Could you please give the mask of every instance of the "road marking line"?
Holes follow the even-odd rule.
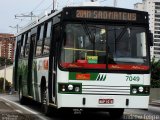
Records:
[[[30,110],[21,105],[19,105],[19,104],[9,100],[1,97],[1,99],[2,99],[11,103],[20,107],[33,114],[38,114],[38,113]]]
[[[41,116],[38,115],[42,113],[40,113],[36,112],[29,109],[19,104],[4,98],[0,97],[0,98],[13,104],[31,113],[32,114],[36,115],[38,117],[43,120],[45,120],[47,119]]]
[[[23,112],[19,110],[14,110],[17,112],[22,114]]]
[[[6,105],[11,106],[9,103],[5,102]]]

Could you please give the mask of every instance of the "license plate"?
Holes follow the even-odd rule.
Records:
[[[113,104],[114,103],[114,99],[99,99],[99,104]]]

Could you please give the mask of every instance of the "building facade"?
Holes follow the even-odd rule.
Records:
[[[12,34],[10,34],[0,33],[0,57],[3,57],[11,60],[12,62],[14,57],[14,52],[15,40],[15,36]]]
[[[147,11],[149,14],[150,31],[153,33],[153,47],[151,47],[151,57],[154,57],[155,55],[156,60],[160,60],[160,0],[142,0],[142,3],[138,3],[134,4],[134,9],[143,11]]]
[[[11,66],[7,66],[6,69],[6,75],[5,76],[7,81],[11,83],[12,85],[12,81],[13,71],[13,65]],[[1,66],[0,69],[0,78],[4,78],[4,72],[5,74],[4,69],[5,69],[3,65],[3,69]]]

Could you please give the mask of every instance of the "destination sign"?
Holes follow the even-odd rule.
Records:
[[[95,19],[99,19],[114,20],[123,20],[132,21],[136,21],[137,19],[137,15],[136,13],[124,12],[112,11],[108,11],[92,10],[77,10],[76,13],[76,18],[82,18]]]

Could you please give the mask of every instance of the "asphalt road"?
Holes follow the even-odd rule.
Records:
[[[0,97],[0,120],[112,120],[109,116],[107,112],[90,112],[86,114],[65,114],[57,116],[52,115],[48,117],[43,114],[42,115],[40,104],[25,105],[20,105],[18,99],[18,95],[7,95],[1,94]],[[158,106],[149,106],[149,109],[147,110],[135,109],[126,109],[122,120],[160,120],[160,107]]]

